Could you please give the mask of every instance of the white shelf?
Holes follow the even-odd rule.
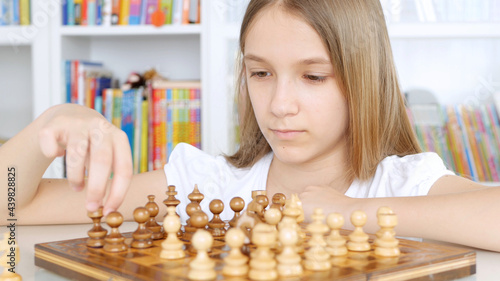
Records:
[[[32,33],[28,33],[29,26],[0,26],[0,46],[12,45],[15,46],[26,45],[30,45],[33,41],[34,36],[32,36]]]
[[[429,24],[421,23],[408,24],[406,23],[402,23],[398,24],[389,24],[388,29],[390,38],[395,39],[416,39],[443,38],[447,39],[454,38],[500,38],[500,23],[427,23]]]
[[[192,24],[188,25],[165,25],[161,27],[157,27],[149,25],[135,26],[64,26],[60,27],[60,34],[64,36],[121,36],[148,35],[178,35],[201,34],[201,25],[197,24]]]

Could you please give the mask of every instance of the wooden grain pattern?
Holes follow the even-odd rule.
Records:
[[[131,248],[127,252],[117,253],[109,253],[99,249],[87,248],[85,238],[39,244],[35,245],[35,265],[45,268],[68,278],[80,280],[130,280],[187,280],[188,264],[195,256],[187,251],[187,258],[171,261],[163,260],[159,258],[162,240],[155,241],[152,248],[140,250]],[[305,270],[304,275],[293,280],[409,280],[451,280],[475,274],[476,264],[476,256],[474,251],[451,246],[400,239],[401,256],[396,258],[383,258],[375,256],[373,250],[365,253],[359,253],[349,252],[345,258],[337,259],[331,270],[324,272],[313,272]],[[222,272],[223,260],[229,249],[222,240],[216,239],[209,255],[216,260],[217,280],[223,280]],[[130,244],[131,238],[130,233],[125,233],[126,243]],[[184,240],[185,247],[189,247],[191,242]],[[373,235],[369,241],[373,243]]]

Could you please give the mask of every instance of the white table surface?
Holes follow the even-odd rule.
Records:
[[[76,224],[74,225],[55,225],[33,226],[16,226],[16,237],[20,250],[20,260],[16,270],[22,276],[24,281],[30,280],[51,281],[68,280],[49,271],[34,265],[34,245],[38,243],[43,243],[85,237],[87,232],[92,226],[91,224]],[[460,279],[463,281],[476,280],[480,281],[491,280],[500,280],[500,253],[486,251],[480,250],[476,250],[477,257],[476,264],[476,274],[472,276]],[[129,232],[134,231],[136,227],[136,223],[130,222],[125,222],[120,228],[120,232]]]

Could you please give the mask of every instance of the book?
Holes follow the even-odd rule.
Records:
[[[112,1],[111,10],[111,24],[114,25],[118,25],[120,21],[120,13],[121,9],[120,4],[121,6],[121,0],[110,0]]]
[[[164,12],[165,18],[165,24],[171,24],[172,22],[172,8],[173,0],[159,0],[158,5],[159,5],[159,9]]]
[[[20,0],[20,25],[30,25],[31,23],[30,3],[30,0]]]
[[[132,0],[120,0],[120,6],[118,24],[121,25],[128,25],[129,23],[130,4],[130,1]]]
[[[129,17],[129,25],[139,25],[141,21],[140,17],[141,15],[141,0],[130,0]]]

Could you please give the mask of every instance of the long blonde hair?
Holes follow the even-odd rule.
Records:
[[[245,51],[245,41],[253,20],[259,12],[279,3],[281,9],[293,15],[301,17],[319,34],[329,53],[339,85],[346,99],[349,115],[346,137],[348,146],[349,176],[364,180],[373,177],[379,162],[388,155],[402,156],[421,152],[420,148],[408,118],[399,85],[384,17],[379,0],[252,0],[249,4],[242,22],[240,34],[240,53],[237,86],[240,114],[240,147],[236,153],[225,158],[236,167],[249,167],[271,150],[269,145],[258,127],[254,112],[248,97],[248,92],[244,74],[244,64],[241,56]]]

